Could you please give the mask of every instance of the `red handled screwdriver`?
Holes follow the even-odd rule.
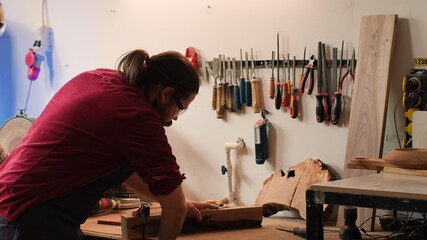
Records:
[[[336,92],[334,92],[334,96],[332,99],[333,102],[331,116],[331,121],[333,125],[337,125],[339,122],[341,111],[341,102],[342,92],[340,91],[340,87],[339,80],[341,77],[342,68],[343,64],[343,53],[344,41],[342,41],[342,45],[340,59],[340,63],[339,61],[340,66],[338,76],[334,83],[336,84]],[[337,54],[336,52],[334,56],[335,60],[334,60],[336,63]],[[336,69],[337,71],[336,65],[334,70],[335,74],[335,79],[336,77]],[[337,50],[336,48],[335,53]]]
[[[298,117],[298,92],[295,84],[296,72],[295,68],[296,64],[296,58],[294,55],[293,60],[293,80],[291,94],[290,110],[290,114],[291,118],[295,118],[294,119]]]

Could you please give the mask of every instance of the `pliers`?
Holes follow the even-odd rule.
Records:
[[[304,74],[300,83],[300,93],[304,93],[305,87],[306,82],[308,77],[310,77],[307,92],[308,95],[311,95],[314,85],[314,70],[316,69],[314,55],[312,55],[309,60],[309,63],[305,66],[306,70]]]
[[[342,89],[343,87],[343,82],[346,78],[349,75],[354,82],[355,79],[354,74],[352,69],[353,69],[354,64],[355,60],[355,51],[353,48],[352,58],[350,62],[350,59],[347,59],[347,70],[346,72],[340,80],[339,84],[339,88]]]

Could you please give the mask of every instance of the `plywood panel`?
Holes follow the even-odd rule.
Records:
[[[363,16],[361,22],[357,55],[357,64],[355,78],[355,83],[352,98],[351,113],[349,121],[349,127],[344,169],[344,177],[346,178],[365,175],[370,172],[363,170],[348,169],[347,164],[351,158],[381,158],[382,156],[384,133],[389,89],[390,67],[397,15],[391,14],[389,15]],[[338,225],[343,225],[343,209],[340,208],[338,219]],[[358,216],[358,221],[366,219],[369,215],[359,211]]]

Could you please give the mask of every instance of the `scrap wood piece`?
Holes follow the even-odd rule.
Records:
[[[371,170],[375,170],[378,172],[383,170],[385,166],[385,162],[384,159],[376,158],[352,158],[354,159],[350,159],[346,166],[347,166],[348,169],[360,169]]]
[[[285,172],[281,170],[277,170],[272,176],[264,181],[263,186],[256,200],[256,206],[263,206],[263,216],[270,216],[282,210],[292,210],[297,212],[304,219],[306,219],[306,209],[305,192],[312,184],[334,180],[335,178],[324,163],[321,160],[308,158],[304,161],[290,168]],[[324,211],[325,217],[328,217],[332,210],[332,206],[324,205]]]

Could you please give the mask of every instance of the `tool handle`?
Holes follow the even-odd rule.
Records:
[[[278,82],[276,84],[276,88],[275,103],[275,107],[278,111],[281,107],[282,99],[281,86],[280,82]]]
[[[313,91],[314,83],[314,70],[311,70],[309,76],[310,74],[309,79],[309,84],[307,92],[308,95],[311,95]]]
[[[260,113],[261,111],[260,101],[259,90],[259,86],[260,82],[258,78],[253,77],[251,81],[252,85],[252,104],[253,112],[256,113]]]
[[[292,91],[292,93],[290,105],[290,115],[293,119],[297,118],[299,113],[298,110],[298,102],[297,89],[293,88]]]
[[[229,84],[228,86],[228,90],[227,92],[228,96],[227,107],[230,111],[234,111],[235,110],[234,107],[234,86],[233,84]]]
[[[252,106],[252,89],[251,82],[248,80],[246,80],[245,84],[245,88],[246,106]]]
[[[240,100],[241,102],[240,93],[240,87],[236,84],[234,87],[234,107],[236,111],[242,110],[241,109],[241,104]]]
[[[329,95],[328,93],[324,93],[323,96],[323,101],[324,115],[324,119],[325,121],[329,121],[330,120],[331,110],[331,105]]]
[[[271,99],[274,99],[275,97],[275,78],[272,76],[270,79],[269,91],[269,95]]]
[[[342,93],[340,92],[335,92],[334,94],[332,110],[331,121],[333,125],[337,125],[339,122],[341,111],[341,101]]]
[[[240,102],[241,104],[245,103],[245,79],[246,78],[242,77],[239,79],[239,83],[240,97]]]
[[[228,83],[226,82],[222,84],[222,90],[221,105],[223,109],[227,109],[228,103]]]
[[[222,103],[222,95],[223,94],[222,87],[223,89],[222,83],[219,83],[217,86],[217,91],[216,96],[217,94],[216,101],[216,106],[217,118],[219,119],[223,118],[224,114],[224,109]]]
[[[324,120],[324,108],[322,103],[323,95],[324,94],[316,94],[316,116],[317,122],[322,123]]]
[[[213,87],[212,92],[212,110],[216,110],[217,102],[217,86],[216,83]]]
[[[289,106],[289,102],[290,98],[289,90],[290,86],[289,86],[288,82],[284,82],[283,85],[283,91],[282,108],[284,109]]]
[[[302,80],[300,82],[300,93],[304,93],[305,89],[305,85],[308,77],[309,75],[310,70],[308,67],[305,72],[302,76]]]

